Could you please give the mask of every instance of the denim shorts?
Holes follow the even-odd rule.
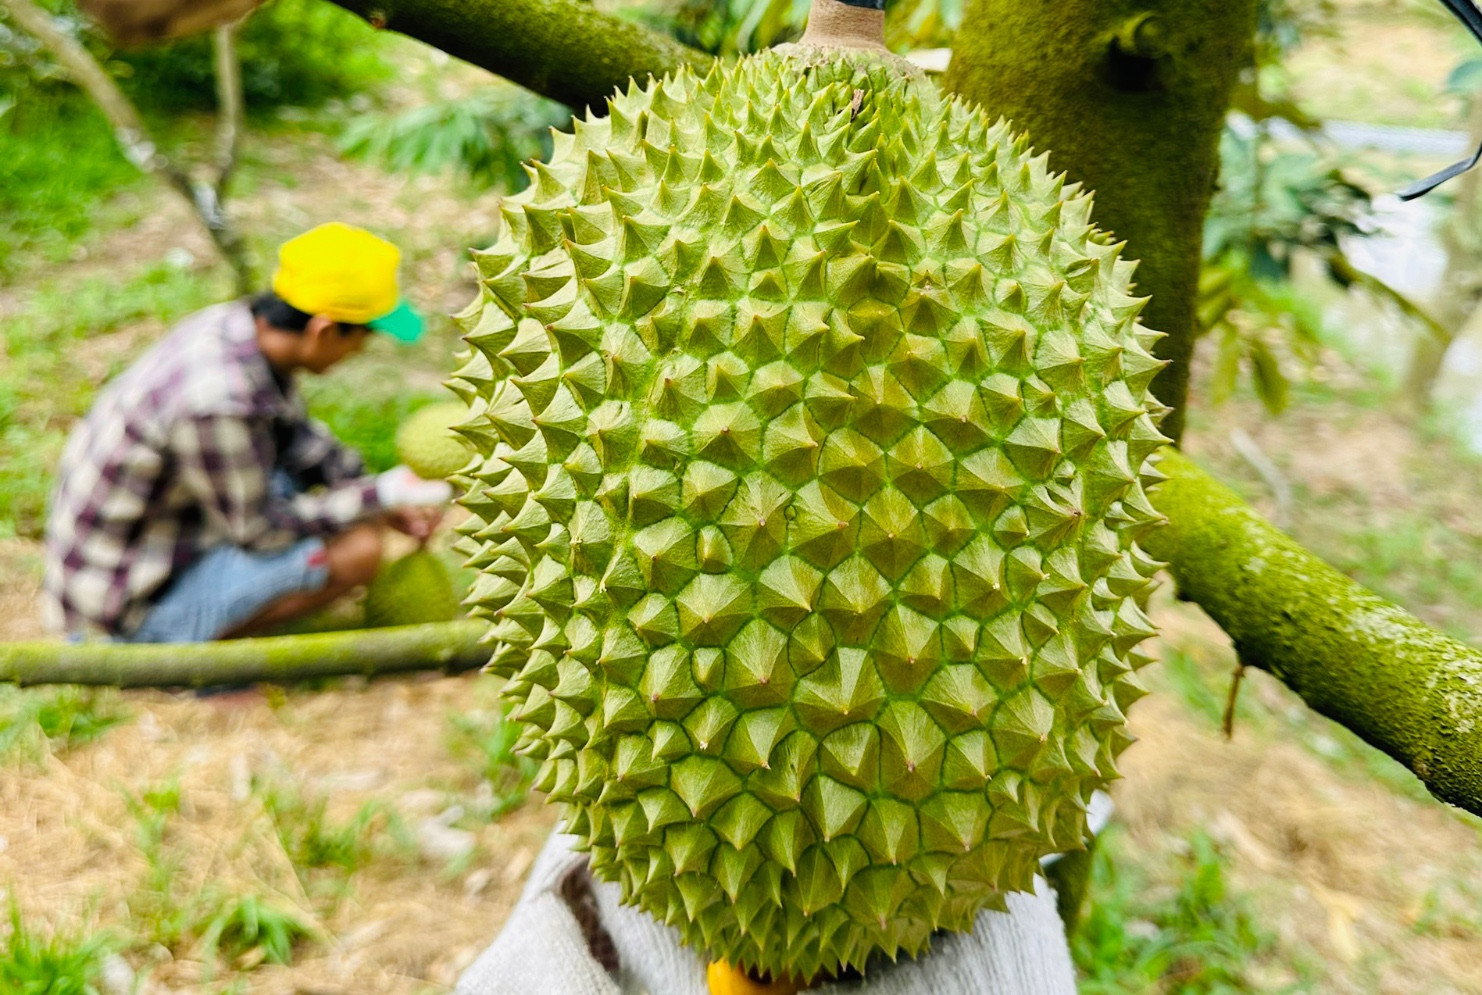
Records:
[[[255,552],[233,546],[222,546],[207,551],[177,576],[134,632],[124,637],[124,641],[136,643],[167,643],[200,642],[216,639],[256,617],[272,603],[289,594],[322,592],[328,582],[328,564],[322,539],[308,537],[283,550],[267,553]]]

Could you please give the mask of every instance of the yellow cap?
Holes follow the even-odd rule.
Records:
[[[272,281],[272,289],[283,301],[302,312],[354,324],[368,324],[397,310],[401,300],[397,274],[401,252],[391,243],[363,229],[333,221],[314,228],[284,243],[279,252],[279,265]]]

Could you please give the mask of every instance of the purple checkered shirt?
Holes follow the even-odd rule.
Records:
[[[67,632],[118,635],[135,629],[170,579],[208,549],[225,544],[263,551],[281,548],[307,536],[330,536],[379,511],[374,482],[357,454],[339,444],[324,426],[309,419],[293,382],[277,377],[257,345],[255,320],[244,301],[215,306],[189,316],[100,393],[88,417],[73,429],[60,462],[46,532],[44,585],[50,624]],[[275,470],[287,474],[301,492],[284,496],[271,486]]]

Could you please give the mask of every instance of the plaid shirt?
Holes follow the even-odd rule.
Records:
[[[380,510],[373,483],[357,454],[339,444],[325,427],[307,418],[302,399],[291,382],[276,375],[257,346],[255,321],[245,301],[214,306],[188,317],[101,392],[89,416],[72,431],[61,460],[46,533],[44,585],[51,625],[73,633],[125,634],[135,628],[172,577],[208,549],[225,543],[256,550],[279,549],[305,537],[331,535]],[[271,484],[280,470],[301,492],[284,496]]]

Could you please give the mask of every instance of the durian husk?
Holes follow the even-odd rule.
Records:
[[[1142,611],[1156,566],[1136,542],[1158,519],[1145,497],[1162,409],[1147,390],[1159,368],[1119,244],[1090,224],[1090,197],[1051,173],[1022,137],[867,52],[834,57],[813,48],[802,60],[772,53],[631,88],[557,140],[551,162],[532,165],[530,189],[504,202],[505,233],[478,260],[482,294],[460,318],[470,349],[449,385],[471,405],[461,432],[481,450],[469,469],[460,547],[480,574],[467,603],[490,623],[491,663],[525,728],[521,748],[543,764],[537,785],[568,807],[567,827],[590,851],[593,870],[708,955],[760,974],[814,977],[925,949],[935,929],[966,930],[1009,891],[1030,889],[1040,856],[1084,846],[1086,801],[1116,774],[1150,624]]]

